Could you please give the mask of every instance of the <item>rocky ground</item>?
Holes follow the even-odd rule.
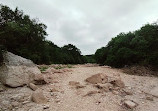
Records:
[[[88,65],[76,65],[72,67],[70,66],[56,66],[54,65],[48,66],[42,65],[44,66],[39,66],[46,82],[46,84],[40,84],[36,85],[32,83],[25,86],[15,88],[11,88],[1,85],[0,86],[0,111],[157,111],[158,107],[158,78],[154,77],[147,77],[132,75],[128,75],[120,69],[114,69],[106,66]]]

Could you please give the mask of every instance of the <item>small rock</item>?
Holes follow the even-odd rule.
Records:
[[[38,88],[35,84],[31,83],[29,83],[29,87],[33,90],[34,90],[34,91],[38,89]]]
[[[146,99],[147,100],[153,101],[153,97],[151,96],[147,96]]]
[[[96,105],[98,105],[102,102],[98,101],[97,100]]]
[[[125,94],[130,95],[132,95],[133,94],[131,90],[127,89],[125,89],[123,90]]]
[[[45,105],[44,104],[43,109],[49,109],[49,105]]]
[[[13,107],[15,107],[19,106],[19,103],[16,101],[15,101],[11,103]]]
[[[70,80],[69,85],[74,86],[81,84],[80,83],[75,81],[71,81]]]
[[[55,102],[58,103],[60,102],[60,99],[56,99]]]
[[[22,104],[26,104],[31,102],[29,101],[26,101],[22,102]]]
[[[55,86],[51,86],[53,87],[50,87],[49,92],[59,92],[59,88]]]
[[[60,83],[57,81],[52,81],[52,83]]]
[[[113,85],[109,83],[103,84],[98,83],[97,85],[93,85],[99,89],[104,91],[105,92],[111,91],[110,90],[113,86]]]
[[[139,90],[136,92],[140,94],[143,92]]]
[[[99,92],[97,91],[89,91],[89,93],[88,91],[86,95],[83,96],[85,97],[86,96],[90,96],[94,94],[97,94]]]
[[[113,87],[112,90],[119,91],[120,89],[120,87]]]
[[[135,108],[137,105],[136,103],[130,100],[125,100],[124,102],[125,106],[131,109]]]
[[[86,87],[82,85],[78,82],[74,81],[71,81],[70,80],[69,85],[73,86],[77,89]]]
[[[36,74],[34,78],[34,84],[36,85],[40,85],[48,83],[46,82],[43,75],[41,74],[36,75],[38,74]]]
[[[61,91],[62,94],[64,94],[64,91]]]
[[[128,85],[128,89],[131,90],[133,88],[129,86]]]
[[[48,101],[46,97],[44,95],[42,90],[37,90],[33,92],[32,97],[33,102],[40,104],[41,103],[46,103]]]
[[[51,92],[50,95],[53,96],[55,95]]]
[[[98,74],[92,75],[92,76],[87,78],[85,81],[90,83],[93,84],[102,83],[103,84],[108,82],[108,78],[107,75],[100,73]]]
[[[4,90],[4,88],[0,87],[0,92],[3,92]]]
[[[76,88],[77,89],[87,87],[82,85],[77,85]]]
[[[114,90],[111,92],[115,95],[118,95],[119,93],[119,92]]]
[[[110,82],[112,84],[117,87],[124,88],[125,86],[124,82],[122,80],[118,79],[116,80],[114,80]]]

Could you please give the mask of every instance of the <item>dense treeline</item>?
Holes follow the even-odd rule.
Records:
[[[11,10],[10,8],[6,6],[0,5],[0,56],[2,61],[1,53],[2,49],[1,47],[5,47],[5,49],[13,53],[24,57],[33,60],[35,63],[40,64],[50,64],[54,63],[67,64],[75,64],[84,63],[84,57],[82,56],[80,51],[76,46],[69,44],[62,47],[59,47],[50,41],[46,40],[45,37],[47,36],[46,29],[47,28],[45,24],[37,22],[39,21],[35,19],[30,19],[29,15],[24,15],[23,11],[20,10],[19,11],[17,7],[15,10]]]
[[[87,55],[83,56],[85,61],[85,63],[96,63],[95,56],[94,54],[90,55]]]
[[[154,66],[158,67],[158,24],[156,23],[152,23],[154,24],[147,24],[140,28],[140,29],[133,32],[125,33],[121,33],[115,37],[108,43],[106,47],[103,47],[97,50],[95,54],[95,56],[97,63],[109,65],[115,67],[122,67],[126,65],[131,65],[138,64],[136,65]]]
[[[45,38],[47,35],[46,28],[47,28],[45,24],[41,23],[36,19],[30,19],[30,17],[17,8],[13,10],[6,6],[0,5],[0,63],[2,60],[2,50],[7,50],[11,52],[24,57],[32,60],[38,64],[73,64],[90,63],[94,63],[96,62],[100,64],[104,64],[109,65],[115,67],[122,67],[126,65],[134,65],[132,64],[145,65],[158,66],[158,23],[148,24],[145,25],[138,30],[131,32],[125,33],[121,33],[115,37],[110,41],[106,47],[101,48],[96,51],[95,55],[90,55],[82,56],[80,50],[75,46],[71,44],[66,45],[62,47],[59,47],[50,41],[46,40]]]

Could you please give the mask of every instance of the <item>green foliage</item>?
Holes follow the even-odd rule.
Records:
[[[49,68],[46,66],[42,66],[38,68],[41,70],[39,71],[43,72],[47,70]]]
[[[97,50],[95,54],[96,62],[100,64],[106,64],[115,67],[122,67],[126,65],[138,64],[143,65],[147,65],[158,66],[158,24],[156,23],[152,23],[154,24],[147,24],[141,28],[141,29],[134,32],[125,33],[121,33],[111,40],[106,47],[103,47]]]
[[[71,44],[65,45],[65,46],[61,48],[56,45],[50,41],[44,39],[47,36],[46,29],[47,28],[45,24],[37,22],[39,21],[35,19],[30,19],[30,17],[29,16],[24,14],[22,10],[21,12],[17,7],[15,10],[11,10],[10,8],[6,6],[0,5],[0,45],[3,45],[9,51],[13,53],[32,60],[36,63],[39,64],[77,64],[84,63],[84,60],[79,49],[75,46]]]
[[[84,58],[85,63],[96,63],[95,56],[93,55],[85,55]]]
[[[107,57],[108,49],[105,47],[101,47],[103,48],[98,49],[95,54],[95,58],[96,62],[100,64],[104,64],[105,59],[107,59]]]
[[[69,68],[73,68],[73,66],[69,64],[67,65],[59,65],[53,68],[58,69]]]
[[[73,68],[73,66],[69,64],[68,63],[67,68]]]
[[[6,47],[7,50],[14,53],[30,59],[37,63],[42,63],[41,55],[42,55],[41,51],[44,46],[45,37],[47,34],[45,30],[46,30],[46,26],[44,24],[36,22],[38,21],[34,19],[29,19],[31,18],[27,15],[24,15],[22,11],[18,10],[18,8],[16,8],[13,12],[9,7],[1,5],[0,8],[0,17],[1,15],[0,22],[0,44]]]
[[[63,57],[64,61],[63,59],[64,63],[65,64],[77,64],[75,63],[79,64],[83,63],[83,61],[80,50],[75,46],[71,44],[67,44],[69,45],[66,45],[62,47]]]
[[[59,65],[54,68],[56,69],[63,69],[64,67]]]

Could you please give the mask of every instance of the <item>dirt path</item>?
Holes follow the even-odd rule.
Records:
[[[43,74],[46,76],[52,76],[48,78],[54,78],[52,79],[51,79],[50,83],[42,86],[38,86],[43,90],[44,94],[49,100],[50,101],[46,104],[38,104],[34,103],[30,100],[24,104],[17,106],[17,108],[14,108],[14,111],[132,111],[157,111],[158,107],[158,78],[150,77],[145,77],[130,75],[128,75],[124,73],[120,70],[106,67],[101,67],[97,66],[93,67],[88,67],[85,65],[78,65],[70,69],[72,71],[66,71],[63,73],[56,73],[52,74],[51,70],[46,73]],[[101,92],[101,90],[96,87],[92,84],[85,82],[85,79],[93,75],[100,73],[106,74],[109,78],[113,78],[113,77],[121,79],[125,84],[125,88],[122,89],[124,90],[128,90],[132,94],[126,94],[121,90]],[[25,93],[29,95],[31,90],[27,87],[20,87],[22,88],[10,89],[6,90],[8,91],[2,92],[0,93],[2,102],[0,100],[0,103],[7,103],[7,99],[9,101],[14,97],[19,97],[20,94],[25,94]],[[131,109],[128,108],[123,105],[124,100],[129,100],[134,101],[137,105],[135,108]],[[71,81],[79,82],[82,87],[78,87],[78,88],[68,83]],[[51,91],[49,90],[53,88],[55,88],[55,90]],[[90,92],[94,92],[91,94],[86,94]],[[6,109],[6,111],[11,111],[8,109]]]

